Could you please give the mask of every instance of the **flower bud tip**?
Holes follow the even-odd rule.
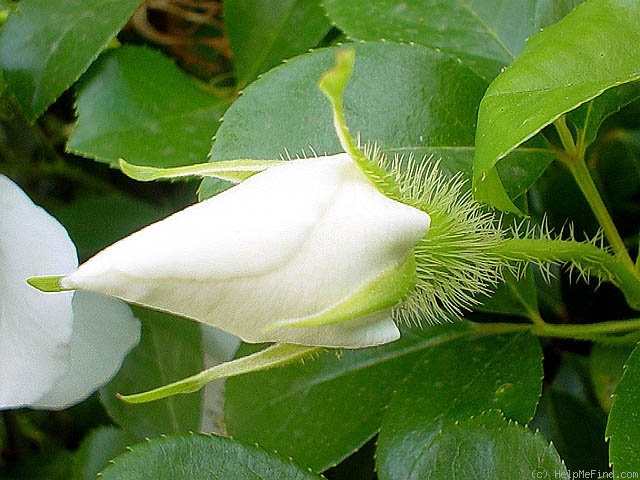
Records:
[[[65,276],[43,276],[39,277],[31,277],[26,280],[28,284],[42,292],[58,292],[66,291],[71,290],[62,286],[60,281]]]

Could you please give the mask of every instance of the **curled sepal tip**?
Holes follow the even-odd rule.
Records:
[[[124,174],[138,181],[146,182],[158,180],[191,177],[214,177],[234,183],[239,183],[256,174],[269,168],[284,163],[280,160],[256,160],[250,159],[230,160],[211,162],[175,167],[164,168],[131,164],[123,159],[119,159],[119,168]]]
[[[333,113],[333,122],[337,135],[344,150],[382,193],[396,201],[400,197],[398,187],[392,176],[371,159],[359,148],[358,144],[351,135],[345,119],[343,103],[344,91],[352,73],[355,61],[355,52],[353,48],[344,48],[337,51],[335,55],[336,62],[334,66],[322,75],[318,83],[320,89],[330,101]]]
[[[323,348],[289,344],[275,344],[265,349],[250,355],[217,365],[198,374],[149,391],[130,395],[117,394],[117,398],[127,403],[134,404],[145,403],[161,399],[178,394],[194,393],[212,381],[264,370],[284,365],[310,356],[324,349]]]
[[[27,279],[26,282],[33,287],[43,292],[59,292],[68,291],[73,289],[66,288],[61,285],[60,281],[65,276],[41,276],[39,277],[32,277]]]

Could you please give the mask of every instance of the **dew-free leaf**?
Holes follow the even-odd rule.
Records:
[[[469,333],[465,324],[457,323],[431,327],[423,331],[418,329],[403,332],[402,338],[385,346],[359,350],[346,350],[338,354],[334,351],[325,352],[314,359],[269,371],[232,378],[227,383],[225,413],[227,430],[235,438],[258,443],[265,448],[278,450],[281,454],[295,458],[298,463],[319,472],[338,463],[355,451],[377,432],[380,425],[383,410],[394,390],[399,373],[409,371],[419,354],[435,345]]]
[[[401,375],[400,382],[385,414],[378,441],[377,464],[380,479],[413,478],[417,467],[413,459],[419,457],[423,451],[428,456],[434,455],[438,448],[434,444],[435,437],[441,429],[490,409],[499,409],[507,418],[526,423],[532,418],[541,392],[542,364],[542,353],[537,339],[529,335],[520,334],[469,339],[464,338],[428,349],[417,359],[412,369]]]
[[[268,453],[253,445],[248,445],[226,438],[196,434],[171,436],[152,440],[133,446],[130,451],[114,459],[113,463],[103,471],[101,477],[105,480],[122,480],[134,478],[141,480],[182,480],[205,479],[263,480],[281,479],[294,480],[320,480],[320,477],[295,465],[291,460],[286,461],[272,453]]]
[[[316,46],[329,30],[331,24],[321,8],[319,2],[306,0],[274,0],[267,2],[257,2],[250,0],[228,0],[224,2],[226,28],[233,53],[233,60],[239,87],[243,87],[258,76],[286,59],[305,52],[310,48]]]
[[[66,0],[62,2],[52,2],[48,0],[23,0],[11,12],[0,33],[0,66],[6,81],[28,118],[33,121],[70,86],[77,80],[118,32],[142,0]]]
[[[142,335],[140,343],[128,356],[116,377],[108,384],[100,390],[100,399],[114,421],[126,430],[140,439],[162,434],[185,432],[198,430],[200,419],[201,392],[166,399],[143,405],[129,405],[117,399],[115,394],[142,391],[178,380],[203,370],[203,358],[200,329],[197,324],[161,313],[135,308],[135,314],[142,322]]]
[[[120,157],[134,164],[162,167],[186,165],[205,162],[211,139],[217,128],[219,119],[226,106],[225,101],[205,91],[196,81],[180,70],[166,57],[158,52],[139,47],[124,47],[107,53],[100,58],[83,79],[79,88],[77,105],[78,123],[66,147],[71,152],[117,166]]]
[[[638,413],[640,406],[640,348],[637,347],[626,361],[624,373],[614,392],[613,405],[610,412],[606,430],[606,435],[609,440],[609,448],[610,462],[613,467],[614,475],[618,476],[622,472],[640,472],[640,420]]]
[[[538,433],[534,433],[518,423],[507,421],[493,410],[484,414],[462,421],[458,424],[445,428],[434,437],[432,448],[424,451],[414,460],[414,472],[410,478],[417,480],[435,480],[455,478],[466,479],[476,478],[501,480],[533,478],[569,478],[567,470],[555,449]]]
[[[563,114],[600,95],[608,89],[640,79],[640,51],[628,47],[640,43],[640,2],[625,0],[594,0],[580,5],[562,20],[531,37],[517,60],[494,80],[487,91],[480,106],[474,160],[474,193],[477,199],[491,204],[501,210],[517,211],[504,189],[503,182],[494,169],[495,164],[522,143],[536,134]]]

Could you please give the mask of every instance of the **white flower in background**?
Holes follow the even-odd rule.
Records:
[[[216,326],[251,342],[276,342],[318,346],[355,348],[387,343],[400,337],[390,311],[415,287],[416,271],[413,249],[429,229],[430,217],[422,211],[391,199],[382,194],[347,153],[332,156],[294,160],[275,166],[253,176],[233,188],[145,228],[105,249],[60,281],[61,288],[86,290],[111,295],[127,301],[187,317]]]
[[[93,294],[67,292],[55,295],[43,294],[26,283],[27,278],[55,270],[77,268],[76,250],[64,227],[40,207],[36,206],[19,187],[0,174],[0,409],[25,407],[60,409],[83,400],[114,375],[128,351],[138,342],[140,331],[139,322],[133,316],[128,306],[116,300]]]

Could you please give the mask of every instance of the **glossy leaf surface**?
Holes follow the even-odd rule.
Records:
[[[414,155],[418,160],[431,156],[440,162],[441,168],[449,173],[462,172],[466,176],[470,173],[477,108],[487,83],[471,70],[445,55],[416,45],[397,45],[373,42],[354,45],[356,56],[354,71],[345,92],[345,112],[347,123],[354,136],[359,133],[362,143],[374,143],[391,155]],[[339,152],[341,148],[332,125],[330,104],[316,86],[320,76],[333,65],[335,47],[295,58],[270,72],[250,86],[228,111],[216,137],[212,151],[212,161],[244,158],[273,159]],[[524,175],[514,175],[508,187],[513,195],[518,196],[537,178],[538,172],[525,171]],[[219,190],[219,183],[208,179],[203,182],[200,192],[201,198],[207,197]],[[535,146],[531,150],[515,154],[540,156],[549,161],[544,151]],[[514,173],[519,173],[523,170],[517,164]],[[380,69],[382,63],[389,67]]]
[[[227,383],[225,415],[228,432],[235,438],[258,443],[264,448],[276,450],[284,455],[293,457],[300,464],[319,472],[338,463],[356,450],[378,431],[384,409],[395,387],[399,372],[409,371],[421,351],[468,333],[464,324],[458,323],[421,330],[405,331],[400,340],[379,348],[344,351],[338,355],[332,350],[315,359],[265,372],[230,379]]]
[[[0,33],[0,67],[8,84],[29,119],[34,120],[84,72],[122,27],[140,3],[140,0],[66,0],[62,2],[51,2],[47,0],[24,0],[14,9]]]
[[[92,432],[85,438],[73,458],[73,471],[72,480],[94,480],[97,474],[107,467],[110,461],[118,455],[124,452],[126,448],[138,442],[134,437],[123,430],[115,427],[102,427]]]
[[[555,449],[544,440],[541,435],[532,432],[517,423],[504,420],[497,412],[493,411],[466,420],[444,429],[435,436],[431,448],[423,452],[414,462],[414,473],[409,477],[402,477],[414,480],[440,480],[455,478],[467,479],[476,478],[503,480],[534,478],[569,478],[567,471]]]
[[[103,471],[101,477],[105,480],[122,480],[134,478],[141,480],[181,480],[204,479],[265,480],[279,479],[296,480],[319,480],[320,477],[302,469],[289,461],[283,461],[274,454],[270,454],[254,446],[250,446],[225,438],[198,434],[186,436],[169,436],[165,438],[155,439],[135,446],[128,452],[115,459],[113,464]]]
[[[357,0],[346,2],[338,0],[327,0],[323,3],[331,19],[352,39],[371,41],[383,39],[403,43],[415,43],[440,50],[458,58],[489,81],[498,73],[500,68],[509,64],[517,57],[527,38],[542,27],[555,22],[571,11],[581,0],[499,0],[461,1],[441,0],[394,2]]]
[[[636,1],[614,0],[598,0],[582,4],[558,23],[531,37],[517,60],[491,84],[480,106],[474,163],[474,193],[478,199],[490,203],[500,209],[514,211],[514,207],[504,192],[501,180],[493,169],[496,163],[523,142],[536,134],[563,114],[594,98],[613,87],[637,80],[640,76],[640,53],[626,46],[640,42],[640,3]]]
[[[610,462],[613,466],[614,474],[618,475],[622,472],[640,472],[640,451],[638,447],[640,443],[640,420],[638,413],[640,406],[640,349],[636,348],[626,362],[623,376],[614,393],[613,405],[610,412],[606,430],[606,434],[609,439],[609,448]]]
[[[305,52],[319,42],[329,30],[330,24],[319,3],[314,0],[275,0],[267,2],[257,2],[250,0],[228,0],[224,3],[226,26],[233,55],[233,60],[239,86],[242,87],[272,67],[289,58]]]
[[[207,92],[194,80],[178,69],[170,60],[159,53],[141,47],[127,47],[110,51],[99,59],[81,83],[77,101],[78,123],[67,145],[68,151],[117,166],[119,157],[135,164],[163,167],[205,162],[211,139],[225,106],[223,100]]]
[[[511,335],[457,340],[428,349],[417,359],[412,369],[403,376],[386,411],[378,442],[377,463],[380,479],[413,478],[417,473],[417,466],[413,459],[420,457],[422,452],[437,452],[435,437],[442,429],[490,409],[499,409],[508,418],[526,423],[532,418],[541,392],[542,364],[542,354],[537,339],[528,335]]]

